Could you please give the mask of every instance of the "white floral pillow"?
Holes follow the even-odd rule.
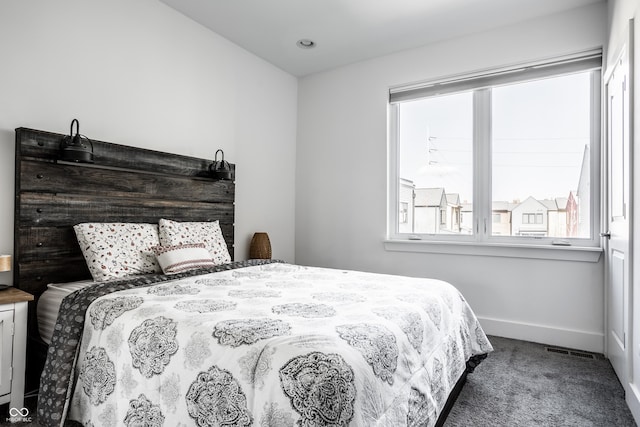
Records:
[[[161,271],[152,248],[160,244],[157,225],[141,223],[83,223],[74,226],[74,231],[90,272],[95,281],[101,281],[141,274],[161,273]]]
[[[196,244],[190,244],[167,246],[158,246],[153,249],[162,270],[166,274],[173,274],[187,271],[195,269],[213,267],[216,265],[211,257],[210,252],[206,249],[204,244],[200,243]]]
[[[205,222],[179,222],[166,219],[159,219],[159,237],[161,246],[167,246],[200,243],[203,243],[211,255],[215,264],[218,265],[231,262],[231,257],[219,225],[219,221]]]

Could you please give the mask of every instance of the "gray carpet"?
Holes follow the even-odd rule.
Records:
[[[543,426],[616,427],[637,426],[624,400],[624,392],[609,362],[599,354],[594,360],[576,355],[547,352],[546,346],[529,342],[489,336],[495,350],[468,377],[467,382],[444,425],[445,427],[496,426]]]

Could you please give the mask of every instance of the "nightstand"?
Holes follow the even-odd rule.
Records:
[[[24,402],[26,346],[28,302],[34,299],[33,295],[12,287],[0,292],[0,404],[9,403],[9,407],[22,410]]]

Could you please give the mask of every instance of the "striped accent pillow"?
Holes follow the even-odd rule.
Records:
[[[194,244],[187,244],[168,246],[157,246],[153,248],[155,254],[159,264],[164,274],[175,274],[195,269],[212,267],[216,266],[209,252],[203,243],[196,243]]]

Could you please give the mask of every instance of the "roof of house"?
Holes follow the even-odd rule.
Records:
[[[442,200],[444,196],[444,188],[415,188],[415,195],[414,206],[439,206],[442,204]]]
[[[415,206],[441,206],[443,196],[447,204],[451,205],[460,206],[462,212],[471,212],[473,209],[473,204],[468,202],[460,203],[460,198],[458,193],[445,193],[443,188],[423,188],[415,190],[416,195],[415,200]],[[512,202],[502,201],[492,201],[492,211],[496,212],[498,211],[509,212],[526,202],[530,201],[534,201],[544,206],[547,210],[556,211],[560,210],[563,211],[567,209],[569,197],[560,197],[553,199],[546,199],[538,200],[531,196],[522,202],[516,201]]]
[[[516,205],[517,207],[517,203],[508,202],[504,201],[493,201],[492,204],[492,210],[495,211],[511,211]]]
[[[458,193],[447,193],[445,195],[447,203],[447,204],[456,206],[460,205],[460,198]]]
[[[540,200],[537,200],[542,204],[549,210],[555,211],[558,210],[558,207],[555,199],[544,199]]]
[[[568,201],[568,197],[559,197],[557,198],[556,199],[556,203],[559,211],[560,210],[566,210]]]

